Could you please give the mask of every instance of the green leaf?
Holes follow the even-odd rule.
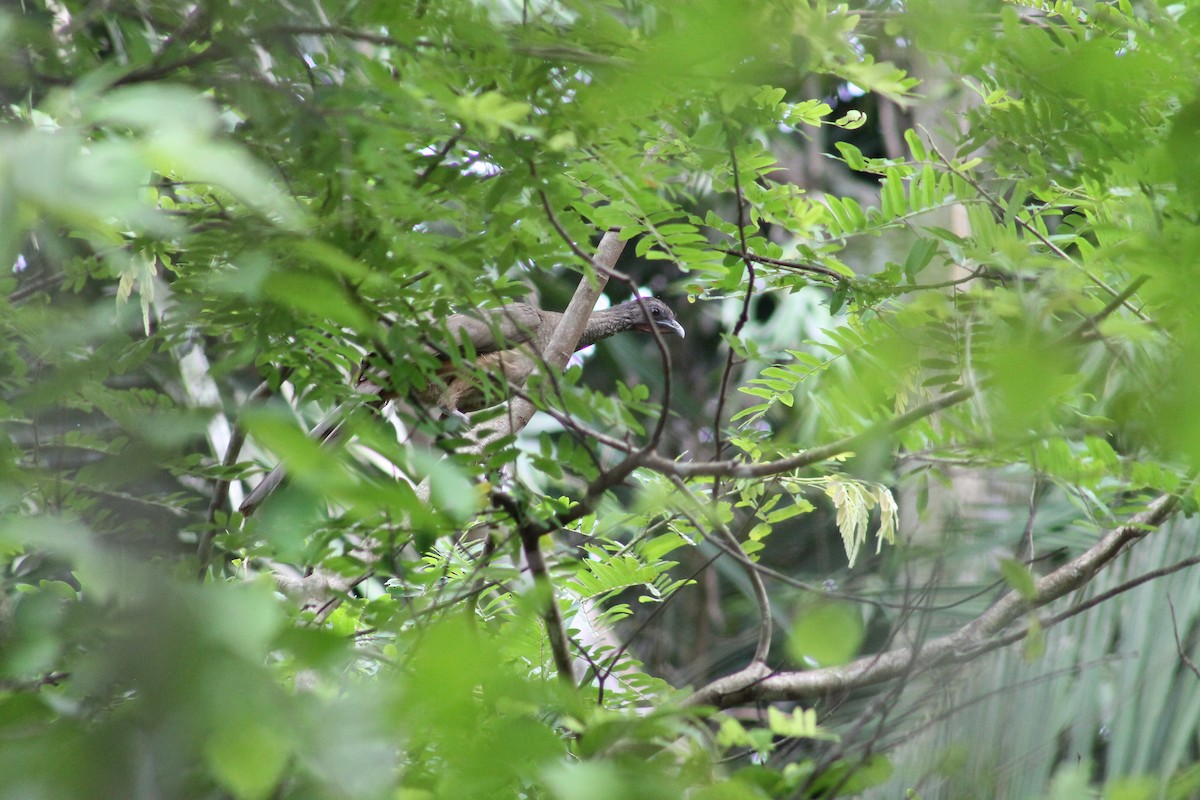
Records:
[[[931,262],[938,249],[938,242],[933,239],[918,239],[910,249],[903,265],[904,276],[911,282]]]
[[[1091,765],[1085,762],[1080,763],[1065,764],[1056,771],[1053,777],[1046,800],[1072,800],[1089,795]]]
[[[922,162],[928,160],[928,153],[919,135],[912,129],[907,129],[904,133],[904,138],[915,161]]]
[[[891,777],[894,771],[891,761],[883,756],[875,755],[864,760],[838,761],[817,777],[810,788],[815,796],[822,796],[836,788],[839,794],[852,796],[884,783]]]
[[[816,720],[816,713],[815,709],[794,708],[790,714],[786,714],[774,706],[768,706],[768,725],[773,734],[793,738],[836,740],[840,737],[819,727]]]
[[[141,131],[146,136],[145,157],[162,174],[184,181],[195,181],[222,187],[252,208],[291,230],[303,230],[307,224],[303,213],[289,195],[276,185],[265,169],[234,143],[217,139],[218,115],[212,104],[188,89],[157,84],[146,84],[115,89],[97,100],[90,108],[90,117],[100,123],[132,127]]]
[[[416,478],[429,482],[429,500],[433,507],[448,515],[454,524],[461,524],[471,517],[481,506],[482,498],[476,488],[464,473],[450,461],[423,450],[416,450],[411,453],[412,463],[416,470]]]
[[[1007,584],[1016,591],[1025,601],[1034,601],[1037,597],[1036,581],[1031,571],[1021,562],[1010,558],[1000,559],[999,565],[1002,577]]]
[[[1106,782],[1102,791],[1102,796],[1107,800],[1151,800],[1159,795],[1159,780],[1149,776],[1120,776]]]
[[[853,145],[845,142],[835,142],[835,146],[849,168],[855,171],[864,171],[866,168],[866,161],[861,151]]]
[[[535,128],[522,124],[528,118],[531,108],[529,104],[523,101],[510,99],[497,91],[487,91],[477,95],[467,94],[458,98],[456,111],[462,119],[481,126],[487,136],[496,137],[502,128],[528,135],[536,132]]]
[[[281,779],[290,755],[291,747],[282,731],[262,725],[250,719],[238,718],[215,730],[205,745],[206,760],[219,781],[236,797],[251,800],[269,797]]]
[[[834,125],[845,130],[854,130],[862,127],[867,121],[867,115],[861,111],[855,110],[851,110],[834,122]]]
[[[826,103],[815,100],[808,100],[791,106],[787,116],[787,122],[794,124],[799,123],[814,126],[821,126],[823,118],[832,112],[832,108]]]

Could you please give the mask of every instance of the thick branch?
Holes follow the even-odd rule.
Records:
[[[547,565],[540,548],[540,538],[536,533],[522,528],[521,535],[523,549],[537,596],[537,601],[542,607],[542,613],[550,645],[552,655],[559,678],[574,689],[575,679],[566,631],[557,601]]]
[[[617,231],[611,229],[601,238],[595,257],[588,260],[592,269],[582,277],[564,314],[542,354],[544,366],[553,371],[565,368],[581,337],[591,314],[624,248],[624,242]],[[543,615],[556,667],[561,679],[574,687],[574,678],[565,629],[557,604],[552,583],[540,547],[540,530],[515,516],[518,523],[524,551],[537,592],[543,595],[542,602],[546,603]],[[537,408],[524,397],[514,396],[510,402],[504,424],[468,449],[473,453],[482,453],[490,443],[514,435],[527,425]]]
[[[594,268],[594,275],[585,274],[581,279],[559,325],[544,350],[543,357],[546,366],[552,369],[562,370],[568,362],[587,324],[589,318],[625,245],[617,230],[609,230],[602,238],[597,247],[596,255],[591,261]],[[502,424],[464,452],[481,455],[491,443],[514,435],[526,426],[536,411],[535,406],[524,398],[514,397],[510,403]]]
[[[1068,563],[1037,580],[1033,597],[1025,600],[1017,591],[1011,591],[978,617],[952,633],[913,647],[904,647],[862,658],[843,666],[806,671],[770,672],[757,661],[738,672],[712,682],[696,691],[688,700],[689,705],[710,705],[725,708],[749,702],[814,699],[832,693],[881,684],[919,669],[969,661],[1005,643],[998,634],[1030,611],[1044,606],[1084,586],[1128,545],[1168,519],[1179,507],[1178,497],[1162,494],[1125,525],[1111,531],[1093,547]]]

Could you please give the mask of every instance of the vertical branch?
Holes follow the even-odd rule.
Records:
[[[566,310],[562,319],[544,350],[543,357],[548,367],[563,369],[572,355],[598,299],[625,246],[617,228],[606,232],[599,243],[594,257],[588,259],[593,269],[582,277]],[[516,434],[526,426],[537,409],[532,403],[522,397],[513,397],[503,423],[462,452],[476,455],[481,454],[493,443]]]
[[[541,528],[527,518],[517,500],[510,495],[498,491],[492,493],[492,498],[516,524],[532,580],[535,594],[545,624],[555,666],[561,680],[574,688],[575,678],[565,628],[555,595],[554,588],[544,556],[540,548]]]
[[[199,565],[199,576],[202,580],[212,562],[213,550],[212,545],[216,530],[216,515],[225,505],[228,499],[231,482],[228,478],[221,477],[215,483],[213,492],[206,515],[207,527],[201,534],[197,546],[197,554]],[[236,463],[246,437],[244,429],[235,422],[221,466],[230,467]],[[264,398],[270,393],[270,384],[265,380],[249,394],[246,401],[247,406]],[[281,380],[287,380],[291,373],[291,367],[281,371]]]
[[[559,677],[571,687],[575,686],[574,672],[564,625],[554,592],[554,588],[540,546],[540,536],[536,530],[526,530],[523,525],[521,532],[522,545],[529,568],[538,602],[542,604],[542,613],[548,636],[553,658]]]
[[[745,233],[747,222],[745,211],[745,201],[740,180],[739,167],[734,146],[730,139],[729,149],[738,219],[738,232],[741,256],[747,272],[748,280],[741,311],[732,333],[732,338],[737,339],[749,318],[749,309],[755,286],[755,273],[753,261],[749,257]],[[713,425],[714,447],[714,460],[720,461],[723,447],[721,428],[729,382],[735,358],[735,351],[731,346],[728,351],[722,375]],[[712,496],[714,500],[719,496],[722,481],[718,475],[713,481]]]
[[[711,527],[715,530],[720,541],[713,541],[720,549],[729,555],[743,567],[753,590],[760,612],[760,621],[756,647],[751,663],[765,664],[770,650],[773,634],[773,622],[771,614],[770,599],[757,566],[742,549],[736,537],[728,527],[714,517],[710,521]],[[699,505],[699,501],[679,476],[671,476],[671,482],[693,502]],[[687,509],[680,511],[698,531],[704,529],[699,520]]]
[[[573,241],[568,233],[558,220],[544,191],[538,190],[543,209],[550,223],[571,250],[582,259],[591,265],[598,275],[603,275],[606,281],[610,278],[616,278],[627,285],[646,318],[650,320],[650,315],[644,299],[638,292],[638,287],[630,276],[615,270],[616,258],[609,264],[600,263],[599,259],[602,251],[598,249],[597,258],[591,258]],[[644,452],[649,452],[657,448],[663,434],[670,406],[671,390],[671,364],[669,352],[661,332],[657,326],[651,326],[650,330],[661,359],[664,388],[663,392],[662,411],[655,425],[651,438],[644,448]],[[531,163],[529,168],[536,178],[536,167]],[[602,239],[601,248],[605,245]]]
[[[581,278],[560,322],[543,351],[544,364],[551,369],[563,369],[572,355],[598,299],[605,287],[625,246],[618,229],[609,229],[600,240],[594,257],[590,257],[567,238],[571,249],[591,267]],[[568,639],[544,556],[540,548],[541,527],[527,522],[512,498],[501,498],[497,492],[497,499],[517,524],[525,556],[537,594],[544,604],[543,615],[555,665],[561,679],[574,686],[575,682]],[[480,438],[466,452],[481,455],[492,443],[514,435],[526,426],[537,409],[524,397],[515,396],[509,403],[508,412],[499,428]],[[547,198],[543,195],[542,200],[549,210]]]

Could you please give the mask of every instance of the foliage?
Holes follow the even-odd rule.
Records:
[[[0,797],[829,797],[862,793],[1068,797],[1100,784],[1121,797],[1185,796],[1195,784],[1197,606],[1182,588],[1191,535],[1172,515],[1195,511],[1200,347],[1190,268],[1197,247],[1200,26],[1190,5],[955,2],[841,6],[804,2],[376,2],[305,4],[153,1],[135,4],[27,3],[0,11],[0,264],[0,410]],[[571,287],[606,282],[612,300],[652,290],[677,309],[688,339],[618,336],[565,371],[546,369],[521,391],[544,413],[522,431],[501,408],[463,420],[405,402],[438,377],[449,313],[538,295],[545,308],[565,308]],[[235,511],[248,486],[279,460],[289,471],[285,486],[251,518]],[[397,402],[383,415],[354,386],[364,358]],[[323,446],[305,432],[332,411],[343,433]],[[591,254],[600,244],[630,243],[616,265]],[[1037,764],[1015,779],[1003,761],[1035,753]],[[1145,712],[1118,702],[1136,683]]]

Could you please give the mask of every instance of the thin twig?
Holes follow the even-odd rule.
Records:
[[[226,505],[231,483],[230,479],[222,477],[216,480],[206,515],[207,527],[200,536],[197,549],[199,565],[198,576],[203,579],[212,562],[212,545],[216,530],[216,513]],[[226,468],[232,467],[237,461],[246,437],[244,429],[238,425],[234,425],[222,464]],[[264,381],[251,392],[247,399],[247,406],[266,397],[270,391],[270,384]],[[281,370],[281,380],[286,380],[291,372],[291,367]]]
[[[747,223],[745,212],[745,201],[740,180],[739,167],[734,146],[730,140],[729,150],[738,220],[738,236],[744,265],[746,269],[748,280],[739,317],[732,332],[731,338],[737,340],[749,319],[749,310],[755,287],[755,277],[754,264],[748,257],[749,250],[745,234]],[[713,425],[714,459],[720,460],[723,447],[722,434],[723,418],[729,383],[735,359],[735,347],[729,346],[719,387]],[[715,474],[712,489],[712,496],[714,500],[719,497],[721,486],[720,476]]]
[[[602,264],[582,249],[559,220],[550,203],[547,195],[543,189],[538,188],[538,196],[544,212],[549,222],[561,239],[577,257],[584,261],[595,273],[603,275],[607,278],[617,278],[626,282],[632,284],[630,277],[615,270],[615,261],[611,264]],[[529,164],[531,176],[535,181],[539,180],[535,165],[531,160]]]
[[[829,278],[839,284],[851,283],[852,279],[845,275],[830,268],[818,265],[777,259],[750,253],[744,249],[736,250],[725,248],[714,248],[718,252],[752,262],[801,272],[817,274]],[[743,236],[743,249],[744,247],[744,234]]]
[[[974,393],[973,389],[964,387],[918,406],[896,417],[875,424],[860,433],[850,435],[829,444],[813,448],[783,459],[754,463],[746,463],[737,461],[677,462],[653,453],[645,455],[642,465],[665,474],[683,477],[708,476],[743,477],[761,477],[785,473],[821,462],[838,455],[857,450],[879,438],[889,436],[928,416],[969,399]]]
[[[773,627],[770,599],[761,576],[756,568],[756,563],[741,549],[741,544],[725,524],[713,517],[709,522],[712,529],[716,531],[721,541],[711,538],[707,539],[736,561],[742,566],[752,587],[759,608],[760,618],[757,642],[752,661],[766,664],[772,643]],[[691,502],[699,506],[699,501],[684,482],[676,476],[671,476],[672,482]],[[679,512],[700,532],[706,528],[687,508],[680,508]]]
[[[427,165],[417,173],[413,182],[413,188],[418,189],[429,179],[434,171],[442,164],[449,153],[462,138],[464,131],[458,130],[451,136],[444,143],[433,156]]]
[[[1038,503],[1043,493],[1045,485],[1045,479],[1040,471],[1035,474],[1029,497],[1029,508],[1026,521],[1016,555],[1017,559],[1028,564],[1034,557],[1035,548],[1033,535],[1035,524]]]
[[[1029,222],[1021,218],[1020,214],[1013,214],[1015,223],[1038,241],[1056,256],[1079,270],[1096,285],[1115,298],[1120,294],[1101,278],[1078,262]],[[1003,202],[987,191],[977,179],[956,167],[941,152],[926,131],[930,148],[947,169],[963,180],[980,194],[989,205],[1002,214],[1008,212]],[[1121,303],[1132,313],[1144,321],[1150,322],[1146,315],[1126,301]]]
[[[604,682],[617,666],[621,658],[638,637],[667,607],[667,601],[657,605],[653,611],[643,619],[628,635],[624,637],[624,641],[608,659],[603,671],[596,676],[602,688]],[[709,567],[723,553],[719,551],[684,579],[685,582],[691,582]],[[668,598],[668,602],[679,594],[675,593]]]
[[[40,291],[51,288],[63,282],[66,278],[66,274],[61,272],[51,274],[35,279],[13,291],[8,297],[8,303],[17,304],[32,295]]]
[[[654,453],[643,455],[641,465],[664,474],[684,477],[715,476],[750,478],[781,474],[812,465],[841,454],[859,450],[876,439],[892,435],[928,416],[969,399],[990,382],[985,379],[973,386],[965,386],[915,407],[896,417],[876,423],[865,430],[825,445],[809,449],[782,459],[748,464],[740,461],[677,462]],[[1101,311],[1085,319],[1058,340],[1065,343],[1078,339],[1082,332],[1095,327],[1106,315],[1115,312],[1141,283],[1138,278]]]
[[[1197,678],[1200,678],[1200,670],[1190,656],[1185,651],[1179,633],[1175,609],[1172,601],[1169,595],[1166,597],[1169,606],[1172,622],[1172,628],[1177,651],[1181,661]]]
[[[558,219],[544,190],[538,188],[538,194],[544,211],[548,220],[560,237],[574,253],[592,267],[593,271],[604,274],[607,278],[620,280],[627,285],[648,321],[651,317],[643,296],[639,293],[636,285],[631,276],[615,269],[615,262],[611,265],[600,264],[581,249]],[[662,410],[650,439],[643,449],[647,452],[654,450],[660,441],[665,428],[667,414],[670,406],[671,388],[671,364],[669,351],[661,332],[656,325],[650,325],[650,330],[660,355],[664,385],[663,399],[661,405]],[[531,175],[537,180],[536,166],[530,161]]]
[[[114,87],[159,80],[185,68],[196,66],[207,61],[218,61],[231,55],[222,45],[213,41],[203,50],[185,55],[172,62],[163,64],[152,64],[131,71],[113,82]]]

